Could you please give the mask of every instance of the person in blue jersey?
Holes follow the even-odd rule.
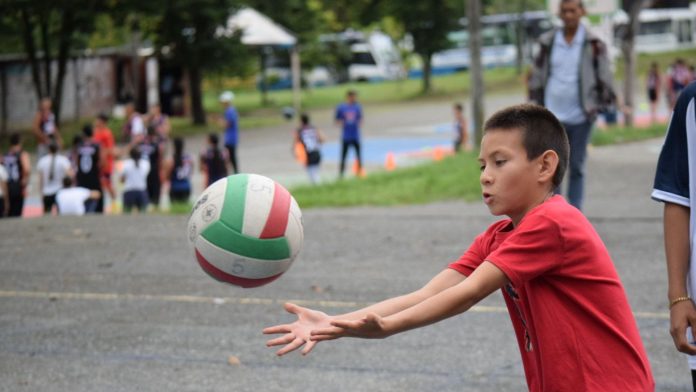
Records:
[[[236,151],[239,139],[239,124],[238,126],[239,117],[235,108],[232,104],[235,95],[230,91],[226,91],[221,94],[219,99],[224,108],[223,118],[224,126],[224,142],[233,174],[239,173],[239,169]]]
[[[189,154],[184,152],[184,140],[179,137],[173,139],[174,149],[173,156],[165,160],[163,164],[163,173],[165,177],[165,181],[169,182],[169,195],[171,203],[188,203],[191,192],[191,178],[193,171],[193,159]]]
[[[321,158],[321,145],[323,141],[323,136],[317,128],[311,124],[309,114],[303,113],[300,118],[300,125],[295,134],[294,141],[296,143],[301,143],[306,156],[306,166],[308,175],[312,184],[317,184],[320,180],[320,175],[319,170]]]
[[[336,123],[341,125],[342,129],[342,141],[340,167],[339,177],[343,179],[345,168],[345,161],[348,150],[351,146],[355,151],[358,168],[358,173],[362,172],[361,148],[360,143],[360,128],[362,124],[363,115],[361,106],[357,101],[357,94],[354,90],[349,90],[346,95],[346,101],[338,105],[335,112],[335,119]]]
[[[695,260],[695,248],[691,245],[696,239],[696,231],[692,229],[696,224],[695,209],[691,209],[692,197],[692,187],[696,182],[696,161],[693,156],[696,146],[696,82],[692,82],[682,92],[676,103],[670,122],[665,140],[658,161],[652,194],[653,199],[664,203],[664,233],[665,249],[668,277],[668,296],[670,315],[670,332],[677,350],[688,355],[688,361],[691,371],[694,390],[696,390],[696,307],[692,299],[696,292],[696,266],[691,262]]]

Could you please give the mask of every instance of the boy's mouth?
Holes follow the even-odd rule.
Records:
[[[492,195],[489,193],[485,192],[483,193],[482,194],[484,203],[489,205],[492,200]]]

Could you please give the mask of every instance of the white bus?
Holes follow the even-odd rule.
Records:
[[[481,60],[484,67],[507,66],[515,64],[517,56],[516,40],[517,36],[517,25],[521,16],[524,30],[524,38],[523,42],[524,58],[529,59],[531,56],[532,46],[539,35],[553,27],[550,14],[545,11],[528,11],[521,14],[500,14],[483,16],[481,20],[482,28],[481,32],[482,40]],[[431,63],[434,74],[448,73],[469,68],[470,63],[469,48],[469,34],[466,29],[467,23],[466,19],[462,19],[460,23],[465,29],[449,33],[448,38],[452,44],[452,48],[434,54]]]
[[[641,53],[650,53],[672,51],[681,49],[696,48],[696,4],[692,3],[690,8],[652,9],[643,9],[639,15],[640,25],[635,42],[635,51]],[[615,43],[620,48],[622,35],[629,18],[624,11],[618,11],[613,18]]]

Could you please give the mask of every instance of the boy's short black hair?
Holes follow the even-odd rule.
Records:
[[[10,135],[10,140],[9,138],[10,144],[11,146],[15,146],[20,144],[21,140],[21,136],[19,133],[15,132]]]
[[[62,181],[64,189],[65,188],[70,188],[73,184],[73,180],[71,176],[65,176]]]
[[[523,145],[527,153],[527,159],[532,160],[549,150],[555,151],[559,158],[558,166],[552,180],[553,187],[558,187],[561,183],[568,165],[569,155],[569,144],[566,132],[559,120],[548,110],[544,107],[532,104],[520,104],[500,110],[491,116],[484,125],[484,133],[494,130],[521,130],[523,134]]]
[[[93,136],[93,127],[89,124],[85,124],[83,127],[82,132],[85,137],[90,138]]]
[[[308,125],[310,121],[309,116],[307,113],[302,113],[300,118],[303,125]]]

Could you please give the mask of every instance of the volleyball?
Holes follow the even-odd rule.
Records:
[[[194,205],[188,221],[188,239],[196,260],[204,271],[216,280],[245,288],[256,287],[269,283],[277,279],[289,268],[301,249],[303,242],[303,229],[301,211],[296,201],[284,187],[267,177],[254,174],[235,174],[219,180],[212,184],[203,192]]]

